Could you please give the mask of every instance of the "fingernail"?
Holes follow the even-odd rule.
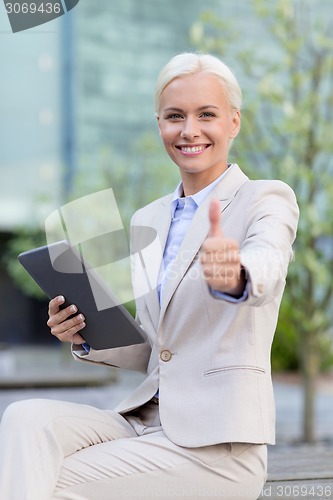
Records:
[[[79,314],[78,317],[79,320],[84,321],[85,318],[84,317],[82,314]]]
[[[71,305],[73,306],[70,306],[70,311],[74,313],[75,311],[76,313],[77,309],[75,305]]]
[[[65,300],[64,296],[59,296],[58,298],[58,302],[61,303],[63,303]]]

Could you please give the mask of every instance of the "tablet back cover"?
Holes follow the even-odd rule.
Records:
[[[60,241],[47,246],[36,248],[20,254],[18,258],[21,263],[47,296],[51,299],[59,295],[63,295],[66,301],[63,307],[74,304],[78,307],[79,311],[83,313],[86,319],[86,326],[80,333],[87,343],[94,349],[99,350],[141,343],[145,341],[144,332],[123,305],[119,303],[111,290],[102,280],[96,272],[91,269],[87,263],[83,266],[80,256],[74,248],[69,245],[67,241]],[[98,310],[95,299],[97,295],[99,303],[110,304],[107,309]],[[89,278],[86,271],[87,267],[89,271]],[[53,257],[51,261],[50,252]]]

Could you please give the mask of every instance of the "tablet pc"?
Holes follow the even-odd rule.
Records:
[[[48,297],[50,299],[60,295],[65,296],[65,303],[62,307],[75,304],[80,312],[85,316],[86,326],[80,333],[87,343],[94,349],[98,350],[137,344],[145,342],[146,338],[143,330],[123,305],[119,301],[113,292],[101,278],[80,255],[77,250],[64,240],[21,253],[18,257],[20,262]],[[103,309],[98,309],[96,303],[97,295],[99,304],[104,304]]]

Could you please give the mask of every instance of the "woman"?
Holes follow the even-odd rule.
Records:
[[[57,297],[50,301],[48,325],[58,340],[72,342],[74,357],[84,361],[95,362],[147,372],[146,380],[114,411],[104,411],[84,405],[42,400],[15,403],[6,410],[1,427],[1,476],[0,497],[13,500],[144,498],[225,498],[254,499],[258,497],[266,479],[266,444],[274,444],[274,405],[270,369],[270,351],[298,220],[298,209],[293,191],[281,181],[250,181],[236,164],[227,164],[228,152],[240,129],[241,91],[233,73],[214,56],[186,53],[172,58],[159,75],[156,91],[156,112],[159,131],[167,153],[179,168],[181,181],[175,192],[150,204],[137,212],[132,219],[132,227],[148,226],[157,230],[164,252],[160,262],[145,262],[153,284],[148,294],[140,294],[141,279],[134,279],[137,317],[148,337],[144,344],[96,352],[84,344],[84,318],[74,305],[64,310],[59,309],[64,297]],[[136,231],[133,246],[142,244],[140,231]],[[135,276],[140,276],[140,270],[134,269]]]

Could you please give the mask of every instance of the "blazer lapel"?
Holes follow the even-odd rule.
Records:
[[[159,321],[160,325],[168,305],[175,291],[187,270],[195,258],[208,234],[210,226],[208,214],[210,202],[214,197],[220,200],[221,213],[231,203],[240,187],[249,179],[240,169],[235,163],[212,191],[211,191],[197,211],[180,247],[179,252],[173,264],[172,279],[167,280],[164,290]]]
[[[171,211],[170,206],[172,198],[172,194],[169,196],[162,198],[159,206],[152,215],[151,219],[147,222],[147,226],[155,230],[157,235],[154,244],[149,247],[146,251],[142,251],[141,262],[145,268],[146,281],[149,283],[149,292],[144,295],[143,298],[146,303],[147,307],[156,331],[158,325],[160,313],[160,306],[158,294],[158,279],[167,237],[169,231],[171,220]]]

